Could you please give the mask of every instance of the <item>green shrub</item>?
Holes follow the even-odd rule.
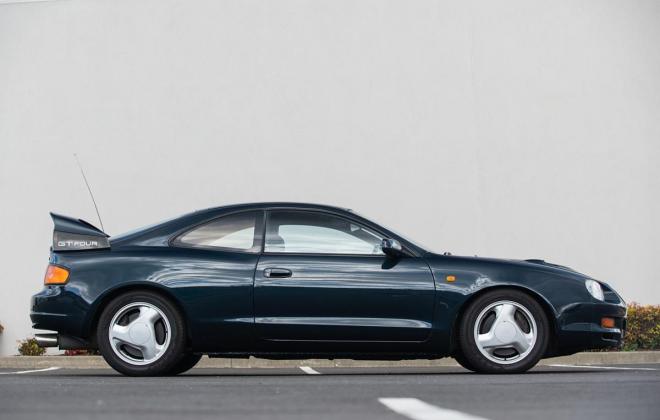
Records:
[[[642,350],[660,350],[660,305],[641,305],[634,303],[628,304],[627,327],[624,340],[623,349],[627,351]]]
[[[18,351],[20,355],[27,356],[40,356],[46,353],[46,349],[38,345],[36,339],[32,338],[29,338],[18,342],[19,344]]]

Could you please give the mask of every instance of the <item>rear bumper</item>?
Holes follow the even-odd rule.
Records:
[[[621,346],[625,334],[627,309],[624,303],[592,302],[590,303],[578,303],[570,305],[563,309],[558,318],[557,344],[553,352],[554,355],[563,355],[591,349],[615,348]],[[605,317],[615,319],[614,328],[606,328],[601,326],[601,320]]]
[[[38,293],[32,296],[30,316],[33,328],[43,330],[47,330],[56,331],[61,334],[76,337],[85,337],[85,324],[88,313],[88,305],[84,304],[78,295],[67,290],[66,286],[47,286]]]

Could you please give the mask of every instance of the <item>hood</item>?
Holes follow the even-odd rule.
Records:
[[[587,278],[590,277],[569,267],[544,261],[541,259],[507,259],[472,256],[458,256],[447,254],[430,254],[426,256],[435,262],[431,265],[439,264],[438,267],[445,264],[462,266],[463,265],[476,269],[503,268],[518,270],[540,270],[550,274],[558,275],[576,278]]]
[[[550,263],[545,261],[546,260],[538,259],[527,259],[523,260],[512,260],[541,266],[556,268],[580,274],[577,271],[569,267],[557,264]]]

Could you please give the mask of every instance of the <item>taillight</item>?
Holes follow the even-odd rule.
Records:
[[[44,285],[62,285],[67,283],[69,275],[69,270],[62,267],[51,264],[49,264],[46,271],[44,279]]]

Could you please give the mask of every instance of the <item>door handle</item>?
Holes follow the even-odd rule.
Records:
[[[270,278],[284,278],[291,277],[292,275],[292,271],[288,269],[282,268],[266,268],[264,271],[264,276]]]

